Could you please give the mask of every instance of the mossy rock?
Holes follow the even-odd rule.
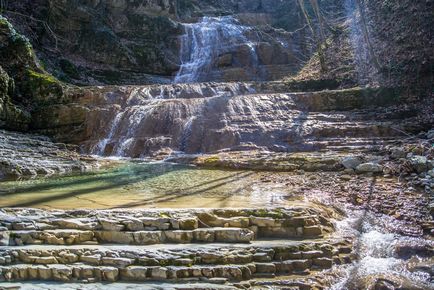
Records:
[[[63,86],[60,81],[55,78],[51,75],[47,73],[43,72],[39,72],[31,69],[28,69],[22,86],[23,92],[27,95],[32,97],[32,100],[37,102],[37,105],[51,104],[54,102],[58,102],[62,100],[63,94]]]

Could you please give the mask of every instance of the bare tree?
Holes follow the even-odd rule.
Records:
[[[320,23],[320,35],[318,38],[317,32],[313,25],[312,20],[309,15],[305,6],[304,0],[298,0],[298,3],[305,19],[312,33],[316,47],[317,47],[321,70],[323,72],[327,72],[327,67],[325,59],[324,42],[325,44],[325,35],[322,23],[323,23],[319,7],[317,0],[310,0],[311,4],[314,8],[315,14],[318,19],[318,23]]]
[[[369,54],[370,58],[373,62],[374,66],[379,72],[381,67],[379,61],[374,51],[372,43],[369,32],[368,27],[364,6],[361,2],[361,0],[355,0],[356,8],[359,11],[361,23],[360,27],[361,27],[364,40],[368,47]]]

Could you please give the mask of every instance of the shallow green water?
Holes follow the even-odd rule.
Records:
[[[94,173],[71,176],[44,178],[31,180],[0,182],[0,207],[32,207],[70,209],[77,208],[117,208],[121,207],[130,208],[140,207],[150,208],[227,207],[255,207],[284,205],[290,193],[285,186],[261,182],[261,173],[246,171],[233,171],[209,169],[201,169],[194,167],[164,163],[127,163],[115,168]]]

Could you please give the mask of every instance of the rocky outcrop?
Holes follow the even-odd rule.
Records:
[[[411,132],[419,130],[426,125],[417,121],[417,105],[403,106],[404,100],[399,91],[376,89],[355,89],[301,93],[288,93],[285,83],[222,83],[218,84],[207,83],[157,86],[88,88],[79,90],[71,90],[69,99],[73,100],[73,104],[42,107],[34,113],[33,127],[41,132],[55,135],[59,140],[81,144],[86,151],[106,155],[116,155],[134,157],[154,155],[161,150],[182,151],[186,153],[208,153],[224,149],[239,150],[245,148],[288,152],[349,147],[366,144],[374,145],[401,135],[401,131]],[[351,137],[351,142],[346,145],[340,144],[339,137]],[[416,128],[413,124],[420,124],[421,128]],[[373,120],[373,115],[382,117]]]
[[[235,32],[248,27],[242,37],[247,39],[252,43],[250,48],[244,42],[234,46],[229,50],[223,51],[213,57],[213,67],[205,80],[230,80],[275,79],[295,72],[311,51],[305,44],[309,31],[302,21],[297,5],[291,1],[195,1],[97,1],[83,3],[45,0],[36,2],[32,1],[22,1],[7,4],[5,15],[10,18],[23,34],[31,36],[39,56],[55,76],[62,80],[78,84],[135,84],[168,82],[175,76],[183,61],[182,50],[182,35],[187,34],[189,23],[200,22],[200,17],[207,16],[213,17],[228,15],[236,20]],[[254,48],[257,63],[249,63],[249,51]],[[221,44],[227,48],[232,45],[233,38]],[[325,11],[331,7],[324,7]]]
[[[11,101],[11,94],[13,94],[14,86],[14,82],[4,70],[0,65],[0,128],[24,129],[28,129],[28,125],[30,121],[30,115],[15,105]]]
[[[28,39],[16,31],[6,18],[0,15],[0,59],[1,63],[0,72],[0,127],[15,130],[29,130],[31,119],[30,111],[40,104],[56,102],[61,102],[63,95],[63,85],[56,79],[47,73],[41,66]]]
[[[93,158],[79,155],[75,146],[63,144],[54,143],[47,137],[10,132],[0,130],[0,179],[7,178],[14,178],[22,176],[34,177],[38,175],[41,176],[46,176],[55,174],[77,172],[83,172],[97,167],[97,160]]]

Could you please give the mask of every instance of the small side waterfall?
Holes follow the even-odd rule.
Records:
[[[250,27],[241,25],[236,19],[231,16],[224,16],[222,17],[203,17],[199,22],[191,24],[184,24],[185,33],[181,38],[181,50],[180,54],[181,60],[181,66],[175,78],[175,83],[180,83],[204,81],[208,81],[208,75],[218,59],[221,55],[234,52],[241,46],[248,47],[249,61],[254,67],[258,62],[255,43],[258,40],[252,41],[250,38],[254,37],[254,30]]]

